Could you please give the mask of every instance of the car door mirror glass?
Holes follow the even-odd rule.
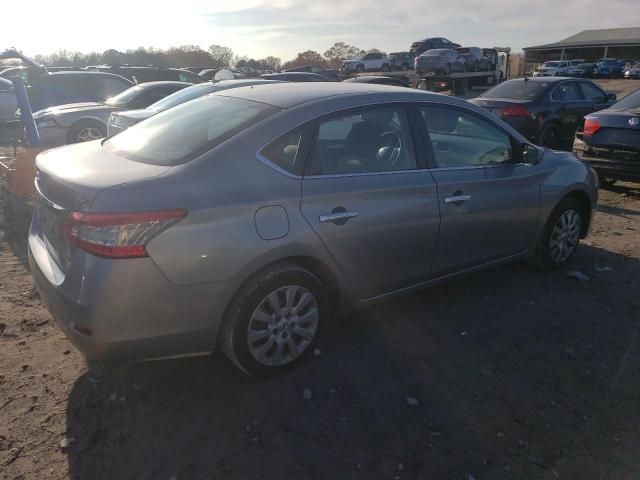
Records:
[[[539,160],[539,150],[534,146],[530,144],[524,144],[522,148],[522,162],[526,164],[537,164]]]

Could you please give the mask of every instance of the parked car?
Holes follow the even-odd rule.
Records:
[[[570,66],[568,61],[549,61],[544,63],[534,71],[533,76],[534,77],[566,76],[564,75],[568,73]]]
[[[371,53],[363,53],[357,56],[352,59],[343,61],[341,72],[346,75],[354,73],[358,74],[368,71],[381,71],[385,72],[390,70],[391,61],[385,54],[378,52]]]
[[[126,78],[136,83],[141,83],[155,81],[176,81],[192,83],[200,83],[206,81],[195,73],[188,70],[172,68],[151,66],[121,65],[99,65],[95,66],[87,67],[87,70],[92,71],[106,72],[116,74]]]
[[[410,87],[408,81],[404,81],[399,78],[390,77],[379,75],[371,76],[360,76],[347,79],[342,82],[345,83],[361,83],[374,84],[394,86],[403,87]]]
[[[592,80],[549,77],[551,78],[533,78],[515,79],[504,82],[469,101],[486,109],[506,122],[532,142],[542,146],[556,149],[565,148],[570,149],[576,130],[581,126],[584,115],[610,107],[615,102],[616,94],[607,94]]]
[[[190,86],[168,96],[144,109],[128,110],[121,110],[112,112],[109,118],[107,130],[110,137],[142,121],[168,109],[210,93],[234,88],[275,83],[280,83],[282,81],[257,79],[240,79],[238,80],[225,80],[214,83],[208,82]]]
[[[568,71],[563,75],[568,77],[583,78],[592,78],[595,66],[595,63],[581,63],[574,66],[570,67]]]
[[[585,117],[583,128],[576,133],[573,149],[575,155],[595,169],[599,176],[600,184],[610,186],[618,180],[640,181],[640,90],[636,90],[609,108],[589,115]]]
[[[537,148],[505,123],[461,99],[394,87],[327,82],[310,85],[266,85],[207,95],[168,110],[103,142],[90,142],[47,151],[37,158],[37,197],[27,245],[30,268],[41,297],[68,338],[91,361],[154,358],[215,350],[217,344],[241,369],[253,375],[274,375],[293,366],[311,353],[332,315],[473,271],[528,258],[541,269],[565,267],[588,231],[597,196],[595,173],[571,154]]]
[[[413,54],[409,52],[394,52],[387,54],[390,61],[390,66],[391,70],[400,70],[405,71],[413,68],[414,63],[415,59]]]
[[[596,61],[596,67],[594,71],[594,76],[601,78],[613,78],[622,77],[624,72],[624,68],[618,60],[609,58],[604,58]]]
[[[0,123],[15,120],[15,114],[18,108],[17,98],[13,89],[13,84],[8,80],[4,78],[0,78]]]
[[[202,80],[209,81],[213,80],[215,75],[222,69],[218,68],[215,68],[213,69],[205,69],[198,73]]]
[[[323,77],[328,81],[339,81],[339,72],[335,70],[325,69],[322,67],[315,65],[309,65],[288,69],[283,71],[284,73],[295,72],[304,72],[313,73],[319,75]]]
[[[462,45],[452,42],[445,38],[441,37],[431,37],[411,43],[410,52],[414,57],[416,57],[429,50],[434,49],[454,49]]]
[[[415,69],[417,74],[432,73],[440,73],[446,75],[453,73],[465,71],[465,60],[457,54],[455,50],[449,49],[431,49],[418,56],[415,60]]]
[[[625,79],[636,79],[640,78],[640,63],[634,63],[630,68],[625,71],[624,76]]]
[[[328,80],[324,77],[314,73],[304,72],[281,72],[283,73],[264,74],[260,76],[261,79],[268,80],[276,80],[290,82],[324,82]]]
[[[120,110],[130,110],[136,108],[144,108],[162,99],[171,94],[183,89],[191,84],[184,82],[175,82],[159,81],[140,84],[132,87],[102,103],[95,102],[70,104],[47,108],[34,113],[34,117],[40,136],[40,142],[42,146],[53,147],[74,143],[95,140],[107,136],[107,124],[111,113]]]
[[[490,59],[483,54],[483,49],[476,47],[458,47],[453,50],[465,61],[465,71],[489,71],[491,63]]]
[[[574,59],[568,61],[570,69],[572,67],[574,67],[580,64],[585,63],[585,59]]]

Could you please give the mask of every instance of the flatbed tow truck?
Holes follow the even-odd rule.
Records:
[[[468,89],[474,87],[491,87],[509,78],[510,73],[509,66],[510,47],[496,47],[483,49],[483,53],[491,59],[490,68],[486,71],[479,71],[452,73],[447,75],[441,74],[431,74],[401,71],[391,72],[364,73],[358,75],[379,75],[400,78],[409,83],[412,87],[430,91],[445,91],[449,90],[456,95],[465,95]]]

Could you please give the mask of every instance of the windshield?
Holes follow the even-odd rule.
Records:
[[[634,92],[620,100],[611,107],[613,109],[627,109],[634,110],[640,108],[640,88]]]
[[[576,68],[589,68],[593,67],[593,64],[589,63],[581,63],[576,66]]]
[[[135,161],[157,165],[174,165],[186,162],[208,151],[229,138],[274,112],[275,107],[242,99],[210,95],[176,106],[128,129],[104,142],[103,148],[115,154]]]
[[[126,104],[140,93],[144,88],[140,86],[135,86],[126,90],[115,96],[111,97],[105,101],[105,104],[111,106],[121,106]]]
[[[159,101],[154,103],[147,108],[157,112],[161,112],[178,105],[215,91],[214,84],[210,83],[203,83],[201,84],[195,85],[185,88],[166,97]]]
[[[546,62],[541,66],[546,67],[557,67],[559,66],[559,62],[551,61],[550,62]]]
[[[603,60],[600,62],[602,65],[609,66],[613,66],[617,65],[617,61],[613,60]]]
[[[630,68],[635,69],[640,69],[640,63],[637,63],[635,64]]]
[[[528,80],[511,80],[498,85],[492,89],[481,95],[481,97],[492,98],[518,99],[531,100],[544,90],[549,86],[549,82],[544,82]]]

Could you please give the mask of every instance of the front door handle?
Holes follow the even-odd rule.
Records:
[[[457,193],[453,195],[448,197],[445,197],[444,202],[445,204],[449,204],[454,203],[452,204],[460,205],[466,201],[470,200],[472,198],[471,195],[463,194],[457,194]]]
[[[344,211],[340,211],[338,212],[333,212],[329,214],[324,214],[319,216],[320,223],[333,222],[337,224],[342,224],[346,223],[346,221],[359,215],[358,212]]]

